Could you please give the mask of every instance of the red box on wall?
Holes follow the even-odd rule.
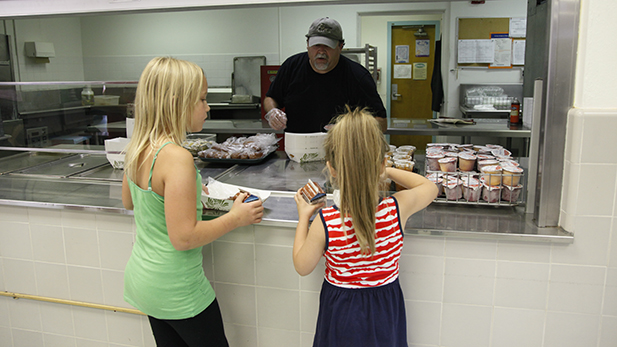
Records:
[[[267,91],[268,91],[271,84],[273,82],[280,67],[280,65],[261,65],[260,68],[261,97],[261,116],[264,120],[265,112],[263,102],[266,96]]]

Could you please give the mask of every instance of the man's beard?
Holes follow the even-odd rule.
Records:
[[[316,70],[322,71],[327,70],[329,65],[328,56],[325,54],[318,54],[315,56],[315,60],[314,65]],[[319,63],[318,64],[317,59],[320,58],[326,59],[326,62],[324,63]]]

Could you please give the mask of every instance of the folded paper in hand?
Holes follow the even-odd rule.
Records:
[[[263,202],[270,196],[271,192],[266,190],[262,190],[233,185],[220,182],[210,177],[208,177],[206,185],[208,189],[208,194],[202,191],[201,199],[205,208],[210,209],[224,211],[229,211],[234,202],[233,198],[239,191],[248,193],[258,198]]]

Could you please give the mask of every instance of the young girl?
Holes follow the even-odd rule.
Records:
[[[135,125],[131,140],[126,150],[122,197],[124,208],[135,211],[136,237],[131,256],[125,270],[124,298],[129,303],[148,315],[154,337],[158,346],[228,346],[221,315],[214,291],[203,272],[201,248],[237,227],[260,222],[263,215],[262,202],[241,203],[246,194],[239,195],[228,213],[211,221],[201,221],[202,212],[201,195],[202,187],[201,176],[195,165],[193,155],[180,145],[188,132],[200,131],[210,109],[206,101],[207,82],[201,68],[193,63],[172,58],[155,58],[149,62],[141,76],[136,90],[135,107]]]
[[[422,176],[411,172],[385,167],[385,154],[389,148],[376,121],[369,112],[357,109],[352,111],[347,107],[348,112],[338,118],[336,124],[329,131],[324,143],[327,169],[334,187],[340,189],[340,201],[335,201],[335,205],[321,210],[318,218],[309,226],[309,219],[320,206],[311,205],[304,201],[299,190],[295,196],[299,217],[293,249],[293,260],[296,271],[303,276],[312,273],[322,256],[326,257],[325,279],[321,290],[319,311],[313,346],[382,346],[386,347],[407,346],[405,310],[403,296],[398,279],[398,263],[401,253],[405,223],[412,214],[426,207],[437,195],[437,186]],[[393,196],[381,199],[379,195],[380,187],[386,177],[409,189],[397,192]]]

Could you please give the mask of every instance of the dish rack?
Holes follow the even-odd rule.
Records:
[[[503,207],[510,207],[524,204],[526,181],[526,176],[525,172],[518,174],[501,173],[497,174],[485,173],[480,173],[473,171],[467,172],[458,170],[454,172],[432,171],[425,164],[425,177],[435,175],[439,178],[436,183],[439,188],[439,194],[433,202],[445,204],[473,205]],[[474,189],[464,185],[463,183],[474,179],[478,180],[480,186]],[[460,193],[455,190],[460,189]],[[449,185],[448,182],[454,182]],[[490,184],[483,184],[486,182]]]

